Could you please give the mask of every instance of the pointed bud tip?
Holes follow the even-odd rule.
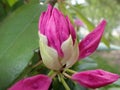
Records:
[[[48,8],[52,8],[52,5],[50,4],[48,4]]]
[[[107,23],[107,22],[104,18],[101,22],[101,24],[105,26]]]

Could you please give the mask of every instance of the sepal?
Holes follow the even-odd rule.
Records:
[[[39,42],[41,55],[43,62],[46,66],[47,67],[53,70],[59,70],[62,66],[60,62],[59,57],[57,51],[53,48],[48,46],[48,42],[46,36],[39,33],[40,41]]]
[[[61,47],[64,54],[64,56],[61,62],[62,62],[62,65],[66,64],[66,68],[68,68],[72,66],[74,64],[75,64],[78,58],[79,54],[79,50],[77,41],[77,39],[73,45],[73,41],[71,35],[70,35],[68,39],[65,41],[63,43]]]

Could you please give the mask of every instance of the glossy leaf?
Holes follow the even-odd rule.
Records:
[[[110,44],[110,48],[107,47],[104,43],[100,43],[97,49],[98,50],[106,51],[113,50],[120,50],[120,46],[114,45],[115,44]]]
[[[90,70],[94,69],[98,67],[98,65],[95,61],[97,60],[92,58],[88,57],[78,62],[78,64],[76,63],[78,65],[74,65],[73,69],[75,66],[75,70],[79,71]]]
[[[38,24],[39,16],[41,11],[45,10],[45,7],[41,6],[38,4],[28,4],[23,6],[18,9],[8,17],[4,20],[4,21],[0,26],[0,89],[2,90],[6,90],[6,87],[8,87],[21,73],[27,65],[30,60],[35,52],[32,51],[38,47]]]

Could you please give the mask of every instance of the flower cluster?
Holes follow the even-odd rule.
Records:
[[[41,14],[39,22],[39,32],[40,42],[39,40],[40,49],[42,60],[45,66],[51,70],[52,72],[49,76],[41,74],[27,78],[24,79],[19,81],[10,88],[7,90],[48,90],[51,84],[52,80],[55,76],[60,76],[62,82],[63,81],[64,83],[64,77],[66,77],[72,80],[77,82],[81,85],[88,88],[99,88],[106,85],[110,84],[116,81],[120,76],[116,74],[111,73],[100,69],[84,71],[80,72],[75,72],[69,69],[71,67],[78,61],[92,54],[96,49],[97,48],[103,34],[105,26],[106,26],[106,21],[104,20],[102,20],[100,24],[98,24],[96,28],[83,39],[79,42],[77,40],[76,32],[70,21],[68,17],[63,15],[59,10],[55,8],[50,5],[48,5],[48,9],[44,12]],[[71,90],[65,85],[64,85],[67,90]],[[71,74],[70,75],[66,72],[71,72]]]

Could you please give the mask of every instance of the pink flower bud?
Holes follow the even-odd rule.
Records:
[[[72,66],[78,59],[78,58],[81,59],[90,55],[95,51],[98,46],[99,43],[101,39],[102,35],[103,34],[106,23],[106,21],[104,20],[89,34],[79,43],[79,48],[76,38],[76,33],[71,23],[70,22],[69,18],[64,16],[63,15],[58,9],[54,8],[50,5],[48,5],[48,7],[47,11],[43,12],[41,16],[40,15],[39,28],[40,45],[40,49],[43,62],[48,68],[55,70],[59,70],[65,66],[67,66],[64,68],[68,68]]]
[[[41,54],[43,61],[43,62],[48,68],[56,70],[60,70],[63,66],[70,67],[77,61],[79,52],[78,45],[76,38],[76,33],[71,23],[70,22],[69,18],[64,16],[58,9],[54,8],[50,5],[48,5],[48,7],[47,11],[43,12],[41,16],[40,15],[39,28],[40,45],[40,48]]]
[[[53,48],[56,49],[60,57],[61,55],[61,57],[64,56],[63,52],[61,48],[62,43],[69,38],[70,34],[71,35],[73,42],[74,43],[76,39],[76,34],[74,29],[72,25],[71,25],[69,20],[68,17],[66,17],[59,11],[55,8],[54,8],[50,5],[48,5],[48,8],[46,12],[43,12],[41,16],[40,15],[39,28],[39,33],[46,36],[48,41],[48,45]]]
[[[96,88],[99,88],[105,86],[114,82],[118,80],[120,76],[116,74],[111,73],[100,69],[96,69],[98,70],[90,70],[76,73],[72,75],[72,80],[78,81],[77,82],[85,87],[90,88],[94,88],[92,89]]]
[[[80,19],[75,19],[74,22],[76,26],[81,27],[82,26],[83,28],[84,24]]]
[[[99,44],[104,31],[106,25],[106,21],[104,19],[96,28],[83,39],[79,44],[79,52],[80,50],[79,59],[80,59],[84,58],[92,54],[97,48]]]
[[[27,78],[24,79],[19,81],[16,83],[10,88],[7,90],[48,90],[50,85],[52,81],[51,78],[47,77],[49,76],[41,75],[37,75],[35,76],[34,76]]]

